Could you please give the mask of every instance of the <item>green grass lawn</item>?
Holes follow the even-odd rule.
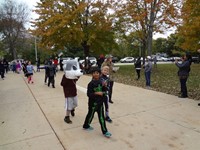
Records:
[[[180,91],[180,86],[179,79],[177,75],[178,68],[173,64],[159,64],[158,63],[157,68],[153,68],[151,76],[151,86],[152,90],[158,91],[178,96]],[[119,66],[120,68],[115,74],[116,78],[116,82],[132,85],[145,88],[145,82],[144,69],[141,70],[141,76],[140,80],[136,80],[137,75],[135,70],[134,65],[126,65],[124,66]],[[200,100],[200,64],[192,64],[191,67],[190,75],[187,82],[188,94],[189,98],[195,99],[196,100]]]

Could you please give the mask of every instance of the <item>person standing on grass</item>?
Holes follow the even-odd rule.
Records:
[[[111,138],[111,133],[107,131],[106,124],[104,115],[103,98],[104,94],[103,90],[102,81],[100,80],[100,76],[101,72],[99,68],[97,67],[98,68],[94,68],[91,70],[92,74],[92,79],[89,83],[87,87],[87,95],[89,99],[88,106],[88,112],[85,119],[83,126],[84,129],[89,130],[93,130],[93,126],[92,128],[90,125],[93,119],[95,112],[99,113],[98,114],[98,116],[99,122],[101,126],[101,130],[104,136],[109,138],[110,136]]]
[[[141,57],[138,57],[134,65],[135,65],[135,69],[137,74],[137,80],[141,79],[140,78],[141,64]]]
[[[156,55],[153,59],[154,63],[154,68],[157,68],[157,59]]]
[[[112,61],[112,55],[106,55],[105,57],[106,59],[101,66],[102,69],[104,66],[108,66],[109,68],[109,75],[110,81],[109,96],[109,101],[110,103],[114,103],[112,100],[112,96],[114,81],[114,73],[113,69],[114,65]]]
[[[144,67],[145,76],[146,82],[146,88],[150,88],[151,84],[151,76],[152,66],[151,57],[149,56],[147,56],[147,62]]]
[[[192,59],[191,55],[187,54],[182,57],[182,61],[180,64],[177,59],[176,61],[175,59],[175,65],[179,68],[178,73],[179,78],[180,82],[181,90],[181,96],[180,94],[179,98],[187,98],[188,96],[186,83],[189,76],[190,68],[192,60]]]

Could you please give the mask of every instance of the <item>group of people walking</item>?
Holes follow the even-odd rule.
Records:
[[[87,86],[88,106],[88,111],[86,115],[85,120],[83,124],[83,128],[87,130],[93,130],[93,127],[91,125],[95,112],[97,112],[99,121],[101,128],[102,134],[106,137],[111,137],[111,133],[108,130],[106,126],[106,121],[112,124],[112,120],[109,113],[109,103],[113,103],[112,98],[112,94],[114,82],[114,74],[112,59],[112,55],[107,55],[102,63],[95,67],[91,69],[92,78],[90,82],[89,82]],[[68,79],[64,74],[60,83],[61,87],[62,85],[65,98],[65,107],[66,113],[64,119],[65,123],[71,124],[72,122],[70,116],[75,116],[75,109],[78,105],[77,90],[76,83],[78,79]],[[191,55],[184,55],[182,58],[182,63],[175,61],[176,66],[179,68],[178,74],[180,81],[181,89],[179,98],[184,98],[188,97],[186,83],[189,75],[191,62]],[[140,72],[143,67],[144,69],[146,82],[146,86],[149,87],[151,86],[151,76],[152,66],[151,57],[147,55],[147,62],[143,66],[140,57],[136,60],[135,65],[137,76],[137,80],[141,79],[140,78]],[[56,69],[58,64],[54,65],[52,60],[50,60],[45,62],[45,78],[44,82],[50,87],[50,83],[54,89],[55,87],[55,81],[54,77],[56,76]],[[28,80],[28,83],[34,83],[33,78],[34,68],[30,61],[26,62],[28,63],[23,63],[23,69],[24,73]],[[4,61],[0,61],[1,77],[3,78],[2,74],[3,62]],[[47,81],[48,78],[48,83]]]
[[[93,128],[91,125],[95,112],[97,112],[101,129],[102,132],[104,136],[109,137],[111,136],[111,133],[107,131],[106,122],[107,121],[112,124],[112,119],[110,118],[109,111],[109,103],[113,103],[112,99],[112,91],[114,80],[113,82],[113,77],[112,73],[113,71],[112,56],[108,55],[103,63],[102,63],[100,69],[99,67],[95,67],[91,69],[92,79],[88,84],[87,88],[88,104],[88,112],[86,116],[85,120],[83,124],[83,128],[87,130],[93,130]],[[67,79],[64,74],[61,83],[61,85],[63,88],[65,99],[66,100],[65,104],[66,116],[64,117],[64,121],[69,124],[73,123],[72,122],[70,118],[70,116],[75,116],[75,109],[77,106],[78,101],[77,98],[77,94],[76,83],[78,79]]]

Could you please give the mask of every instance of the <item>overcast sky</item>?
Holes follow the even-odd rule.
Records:
[[[34,9],[34,6],[37,5],[35,4],[41,0],[14,0],[16,1],[26,3],[29,7],[30,9]],[[159,34],[153,35],[154,40],[155,39],[159,37],[161,37],[165,38],[171,34],[172,33],[174,33],[174,31],[168,31],[167,33],[163,34]],[[31,12],[30,18],[34,19],[38,17],[37,16],[34,12]],[[30,27],[30,25],[30,24],[26,26],[29,27]],[[4,0],[0,0],[1,1],[2,1]]]

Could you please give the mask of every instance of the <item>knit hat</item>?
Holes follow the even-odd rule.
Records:
[[[112,58],[112,55],[109,54],[105,56],[106,59],[111,58]]]

